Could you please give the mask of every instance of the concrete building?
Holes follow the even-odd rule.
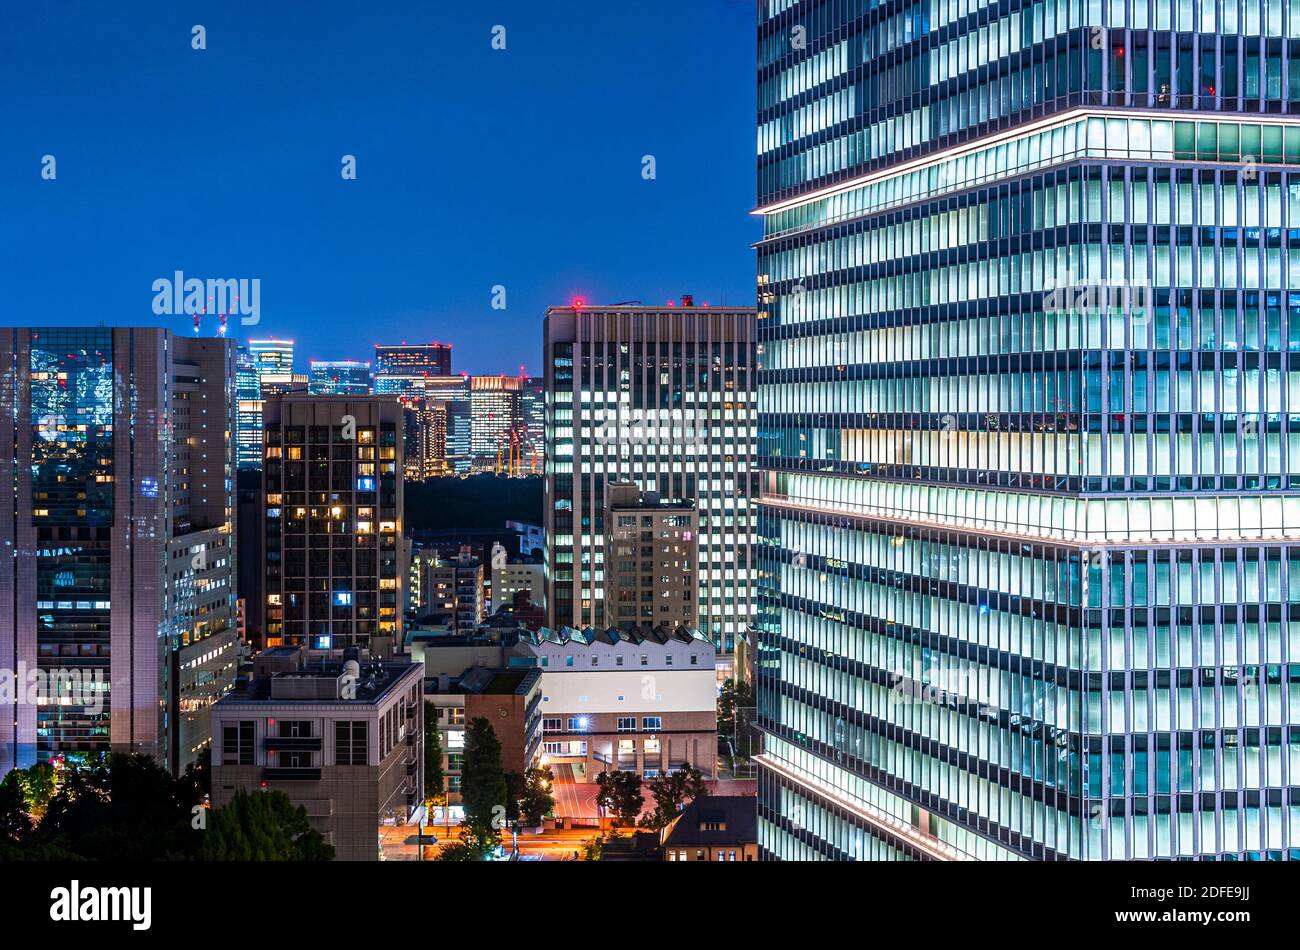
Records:
[[[754,308],[698,306],[688,295],[679,306],[628,305],[553,307],[547,311],[544,328],[547,392],[545,499],[547,613],[550,627],[601,625],[605,616],[605,484],[630,481],[672,502],[694,501],[699,521],[697,615],[691,626],[705,631],[717,645],[722,675],[727,675],[736,637],[754,621],[753,537],[758,489],[756,459],[757,421],[753,372],[757,332]]]
[[[605,541],[604,546],[605,626],[627,629],[638,626],[690,627],[697,614],[697,515],[693,502],[665,503],[654,492],[642,493],[635,483],[609,483],[606,487]]]
[[[492,669],[477,666],[467,669],[459,679],[459,687],[465,695],[465,719],[468,724],[478,718],[486,719],[492,726],[501,745],[501,761],[505,771],[522,773],[537,764],[541,755],[542,726],[543,672],[534,668],[504,668]]]
[[[418,620],[431,615],[443,619],[453,632],[465,632],[474,629],[487,615],[484,589],[485,574],[481,559],[471,553],[469,547],[462,547],[456,555],[448,555],[426,549],[418,555],[421,569],[422,606],[416,610]]]
[[[634,771],[648,778],[690,763],[711,779],[715,775],[717,750],[715,649],[711,640],[699,630],[658,628],[651,630],[561,630],[519,631],[519,642],[509,650],[511,656],[534,664],[542,673],[543,752],[545,761],[583,765],[589,779],[597,772],[616,769]]]
[[[401,404],[394,398],[378,396],[318,396],[291,394],[269,400],[265,408],[264,488],[265,624],[266,642],[324,650],[358,646],[385,653],[401,642],[404,617],[407,548],[403,541],[403,475],[404,435]]]
[[[503,606],[514,604],[516,595],[522,592],[527,594],[530,602],[544,605],[544,567],[539,560],[517,558],[511,559],[503,545],[494,543],[491,560],[491,594],[489,610],[493,614]]]
[[[218,745],[212,757],[212,807],[227,805],[237,790],[285,792],[294,804],[305,808],[309,821],[335,849],[337,860],[377,860],[379,826],[386,821],[408,822],[417,817],[423,805],[423,671],[417,664],[378,661],[306,663],[304,651],[285,648],[279,652],[284,665],[225,697],[213,707],[214,736]]]
[[[10,501],[0,526],[0,668],[43,681],[38,703],[16,702],[0,724],[0,771],[61,758],[74,761],[108,751],[142,752],[177,774],[210,742],[210,706],[232,685],[237,660],[235,448],[235,354],[233,341],[175,336],[161,328],[6,328],[0,331],[0,445],[0,483],[10,487]]]

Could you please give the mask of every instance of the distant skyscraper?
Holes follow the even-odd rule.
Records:
[[[547,310],[544,331],[547,388],[545,517],[548,615],[551,625],[600,626],[605,615],[603,546],[607,482],[630,482],[671,502],[695,501],[698,520],[698,628],[711,636],[725,655],[718,658],[724,673],[737,636],[751,624],[753,613],[751,562],[758,474],[754,471],[756,424],[752,369],[755,355],[755,311],[751,308],[697,306],[687,297],[681,307],[649,307],[637,305],[558,307]]]
[[[268,339],[266,340],[249,340],[247,346],[259,374],[273,373],[284,374],[292,374],[294,370],[294,341]]]
[[[473,376],[470,383],[472,468],[479,471],[513,471],[511,463],[522,455],[522,379],[512,376]]]
[[[337,361],[311,360],[310,365],[308,391],[314,395],[367,395],[371,389],[371,380],[370,363],[357,361]]]
[[[414,395],[423,388],[423,381],[429,377],[448,376],[452,375],[451,344],[430,343],[410,345],[405,344],[386,346],[376,345],[374,361],[374,391],[379,394]]]
[[[447,428],[448,416],[446,403],[432,401],[425,399],[402,399],[406,429],[406,449],[405,468],[407,481],[418,482],[431,478],[443,476],[448,473],[446,458]]]
[[[247,345],[240,344],[236,351],[236,383],[237,407],[236,426],[237,464],[240,469],[260,469],[262,448],[261,443],[262,413],[262,403],[259,368],[253,354]]]
[[[523,443],[524,455],[527,473],[540,472],[544,464],[545,448],[545,376],[525,377],[521,397],[524,438]]]
[[[423,382],[423,391],[427,399],[444,404],[447,413],[445,458],[448,465],[456,474],[467,474],[471,467],[471,419],[470,380],[467,375],[427,377]]]
[[[873,7],[767,0],[758,4],[758,149],[761,465],[758,719],[767,736],[759,774],[759,844],[766,859],[1288,859],[1300,856],[1300,362],[1300,131],[1295,125],[1297,11],[1280,4],[947,3]]]
[[[265,408],[264,502],[265,506],[265,632],[267,645],[300,645],[315,650],[377,645],[376,638],[384,638],[390,646],[401,644],[406,550],[402,540],[404,432],[403,410],[398,400],[375,396],[315,396],[293,393],[269,398]]]
[[[0,445],[0,483],[10,487],[12,502],[0,525],[0,670],[37,672],[53,689],[37,704],[20,702],[8,708],[0,725],[0,771],[62,757],[75,760],[110,751],[146,752],[175,773],[194,760],[210,738],[209,707],[232,685],[237,658],[234,528],[234,343],[227,340],[180,337],[158,328],[0,329]],[[57,684],[81,681],[98,676],[94,692],[61,692]]]
[[[236,422],[237,461],[239,469],[254,470],[260,468],[262,456],[262,405],[265,398],[262,379],[265,375],[292,375],[294,359],[294,341],[264,340],[251,340],[237,348],[236,376],[238,400]]]

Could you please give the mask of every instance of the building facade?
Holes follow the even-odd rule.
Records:
[[[376,345],[373,364],[374,368],[373,386],[375,394],[398,395],[418,395],[424,388],[424,381],[431,377],[451,377],[451,344],[430,343],[424,344]]]
[[[588,782],[601,770],[633,771],[649,779],[689,764],[710,778],[715,776],[717,748],[715,650],[709,638],[698,630],[658,628],[625,631],[564,628],[560,630],[519,631],[519,642],[510,648],[511,666],[523,660],[541,670],[542,761],[583,765]]]
[[[635,483],[609,483],[606,487],[605,543],[606,587],[604,626],[628,629],[637,626],[690,626],[696,618],[697,516],[693,502],[663,503],[655,493],[642,493]]]
[[[1300,296],[1300,132],[1296,11],[1250,3],[952,3],[937,5],[769,0],[758,5],[758,119],[761,497],[758,714],[767,739],[760,769],[759,843],[765,859],[1281,859],[1299,854],[1300,529]]]
[[[550,627],[600,625],[605,615],[604,550],[605,485],[611,481],[632,482],[668,501],[694,501],[698,517],[698,627],[714,639],[722,666],[729,665],[736,637],[754,621],[752,546],[756,515],[756,399],[753,372],[756,338],[754,309],[698,306],[688,296],[679,307],[647,307],[638,305],[555,307],[547,311],[544,330],[547,390],[545,508],[547,603]]]
[[[108,751],[147,753],[176,774],[209,743],[211,705],[232,686],[238,653],[235,571],[234,345],[226,340],[178,337],[160,328],[7,328],[0,332],[0,442],[12,448],[0,457],[0,482],[8,486],[14,503],[0,522],[0,623],[0,670],[30,673],[40,695],[18,695],[0,730],[0,771],[61,759],[77,762]]]
[[[394,398],[375,396],[316,396],[294,393],[271,398],[265,405],[263,478],[265,582],[265,637],[268,645],[304,646],[316,651],[365,646],[384,653],[383,647],[402,643],[407,551],[402,539],[404,430],[401,404]]]
[[[523,474],[523,427],[522,404],[523,380],[517,376],[475,376],[470,379],[471,425],[471,468],[476,471],[499,472],[505,474]]]
[[[215,809],[228,804],[237,792],[281,791],[305,810],[310,824],[334,847],[336,860],[371,861],[379,859],[378,830],[384,821],[409,822],[423,805],[423,674],[419,664],[365,661],[358,663],[292,664],[292,668],[260,677],[246,687],[226,695],[214,708],[214,732],[218,745],[212,757],[212,804]]]
[[[365,395],[371,392],[371,366],[369,362],[347,360],[339,361],[311,360],[309,366],[309,375],[308,392],[314,395]]]

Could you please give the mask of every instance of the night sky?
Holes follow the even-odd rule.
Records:
[[[757,219],[747,213],[754,204],[754,5],[752,0],[458,0],[222,0],[218,2],[59,0],[5,5],[0,15],[0,317],[2,325],[160,325],[192,334],[191,317],[154,315],[152,283],[179,270],[198,278],[261,278],[261,324],[243,328],[232,318],[230,336],[294,338],[302,373],[309,358],[371,358],[373,343],[451,341],[456,372],[540,372],[541,320],[547,305],[637,299],[658,305],[689,291],[701,302],[753,304]],[[357,180],[340,177],[344,154],[356,156]],[[491,309],[493,285],[505,286],[507,310]],[[193,25],[206,27],[206,50],[191,49]],[[654,155],[657,178],[642,179],[642,155]],[[57,179],[42,180],[44,155],[55,156]],[[495,25],[505,26],[505,51],[491,49]]]

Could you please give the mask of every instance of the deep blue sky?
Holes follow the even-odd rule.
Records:
[[[655,302],[693,291],[698,301],[753,303],[754,241],[754,5],[751,0],[377,0],[222,0],[218,2],[63,0],[52,3],[8,3],[0,22],[0,325],[165,325],[191,334],[191,318],[153,315],[151,283],[178,270],[199,278],[261,278],[261,325],[231,332],[296,339],[301,370],[309,358],[369,358],[374,342],[452,341],[456,372],[539,371],[542,310],[571,300]],[[357,156],[358,180],[340,178],[342,155]],[[489,308],[494,284],[507,288],[507,311]],[[191,50],[192,25],[207,27],[207,50]],[[57,181],[40,179],[45,154],[57,158]],[[640,177],[644,154],[656,156],[657,180]],[[506,26],[507,50],[491,49],[491,29]]]

